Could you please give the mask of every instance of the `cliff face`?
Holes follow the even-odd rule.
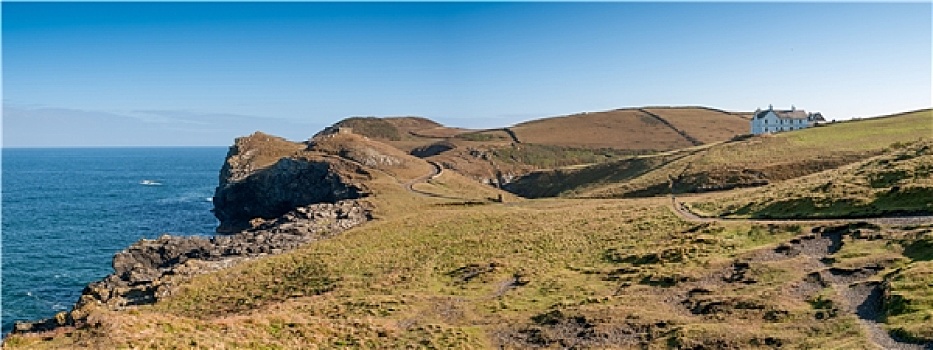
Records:
[[[154,240],[142,239],[113,257],[114,272],[102,280],[88,284],[72,310],[46,320],[16,323],[14,333],[38,332],[65,326],[82,326],[88,323],[88,317],[96,309],[118,310],[154,303],[159,299],[172,294],[176,287],[194,276],[229,267],[244,261],[267,255],[284,253],[309,242],[330,237],[372,219],[370,203],[358,199],[367,195],[365,184],[371,170],[403,163],[398,157],[381,153],[362,138],[352,135],[341,138],[331,137],[320,142],[298,143],[258,132],[246,137],[238,138],[228,152],[214,196],[214,214],[221,222],[217,232],[234,234],[209,237],[186,237],[166,235]]]
[[[370,220],[369,209],[362,203],[350,200],[334,204],[322,203],[297,208],[276,219],[258,224],[256,228],[228,236],[202,237],[182,237],[165,235],[156,240],[141,240],[113,257],[114,273],[102,281],[93,283],[86,288],[84,293],[113,308],[152,303],[159,297],[171,294],[172,287],[188,277],[226,267],[246,259],[288,251],[308,242],[326,238]]]
[[[308,149],[308,144],[290,142],[257,132],[247,137],[238,138],[229,151],[214,196],[214,214],[220,222],[217,232],[230,233],[251,227],[250,221],[254,219],[274,219],[297,207],[318,203],[335,203],[341,200],[366,197],[366,190],[361,181],[366,178],[367,172],[360,165],[335,157],[328,157]]]
[[[238,138],[230,149],[220,173],[219,184],[215,190],[213,214],[220,220],[219,232],[231,234],[211,237],[185,237],[166,235],[154,240],[142,239],[113,257],[114,272],[102,280],[88,284],[72,311],[61,312],[52,318],[33,322],[20,322],[15,325],[14,333],[40,332],[64,326],[86,326],[94,323],[92,315],[97,309],[120,310],[153,303],[171,294],[194,276],[219,270],[262,256],[284,253],[309,242],[327,238],[371,220],[372,205],[362,198],[369,195],[367,184],[374,172],[408,178],[428,172],[431,165],[391,147],[355,134],[323,134],[307,142],[299,143],[257,132],[249,136]]]

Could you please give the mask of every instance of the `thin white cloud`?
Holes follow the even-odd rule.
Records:
[[[126,112],[98,111],[39,106],[3,104],[3,147],[58,147],[81,146],[218,146],[229,145],[235,137],[241,136],[260,130],[292,139],[303,140],[320,130],[325,125],[316,125],[312,122],[297,121],[280,118],[220,113],[208,113],[179,110],[141,110]]]

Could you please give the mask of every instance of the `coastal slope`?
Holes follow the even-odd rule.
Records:
[[[658,197],[622,198],[558,198],[522,199],[426,157],[418,157],[376,137],[357,134],[354,128],[333,128],[306,142],[290,142],[259,133],[235,141],[217,191],[240,191],[231,183],[256,182],[241,189],[252,196],[270,196],[262,202],[295,205],[280,215],[249,209],[227,218],[228,227],[246,226],[234,235],[202,239],[168,237],[137,243],[115,257],[115,274],[107,279],[138,290],[128,294],[109,285],[95,291],[112,299],[87,296],[82,307],[6,338],[4,346],[12,348],[297,348],[320,347],[383,348],[784,348],[930,348],[933,336],[928,318],[933,306],[929,297],[932,218],[919,216],[909,224],[826,219],[815,221],[760,221],[752,217],[707,221],[682,216],[661,189]],[[885,205],[899,205],[915,201],[910,188],[930,185],[918,173],[926,172],[928,141],[896,116],[698,146],[627,158],[628,164],[614,175],[611,161],[579,169],[599,169],[582,188],[605,191],[607,183],[593,180],[608,177],[612,188],[650,188],[658,178],[669,192],[672,180],[721,169],[717,164],[754,164],[755,157],[779,149],[785,152],[761,159],[776,167],[797,164],[821,164],[800,170],[800,166],[766,179],[794,199],[813,189],[805,176],[820,174],[833,183],[860,176],[885,182],[877,191],[894,194]],[[275,166],[287,162],[326,163],[330,179],[321,188],[358,188],[357,198],[318,197],[319,203],[288,202],[301,197],[289,191],[317,191],[322,177],[311,167]],[[724,208],[741,207],[748,190],[725,186],[690,196],[695,206],[736,195]],[[905,116],[925,123],[931,113],[922,111]],[[674,184],[678,200],[689,187],[690,181]],[[524,146],[502,130],[477,133],[502,133],[506,143]],[[156,291],[151,298],[134,299],[139,289]],[[913,175],[896,178],[880,174],[908,172]],[[544,185],[553,187],[557,180],[544,177]],[[844,137],[865,139],[853,146]],[[297,180],[307,186],[288,187]]]

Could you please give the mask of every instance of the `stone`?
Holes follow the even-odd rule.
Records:
[[[228,152],[213,199],[214,207],[213,213],[220,222],[217,232],[230,233],[263,225],[265,220],[275,219],[296,208],[318,203],[335,203],[341,200],[362,198],[368,194],[366,188],[355,179],[366,172],[358,162],[345,158],[323,156],[313,152],[301,152],[305,145],[286,141],[281,139],[272,141],[271,136],[258,133],[246,137],[238,138]],[[278,159],[269,164],[265,164],[270,159]],[[304,213],[292,213],[300,218]]]
[[[191,237],[163,235],[154,240],[142,239],[115,255],[112,261],[113,273],[100,280],[87,285],[71,311],[57,314],[53,318],[32,322],[20,322],[15,325],[13,333],[40,332],[64,326],[89,324],[90,310],[97,308],[120,310],[157,302],[194,276],[219,270],[262,256],[285,253],[304,244],[331,237],[371,220],[371,204],[361,199],[366,195],[363,185],[354,184],[350,169],[359,177],[368,173],[358,164],[344,159],[324,156],[313,158],[297,155],[280,157],[270,166],[263,166],[262,159],[268,161],[271,151],[260,146],[274,144],[279,149],[296,151],[306,147],[259,133],[238,140],[228,154],[214,198],[214,214],[222,222],[218,232],[231,232],[229,236]],[[378,163],[393,163],[392,159],[365,153]]]

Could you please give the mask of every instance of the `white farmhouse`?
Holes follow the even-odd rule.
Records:
[[[751,133],[756,135],[766,133],[772,133],[807,128],[825,120],[819,112],[815,113],[808,113],[803,110],[798,110],[793,106],[788,110],[774,110],[770,104],[768,110],[757,109],[751,121]]]

